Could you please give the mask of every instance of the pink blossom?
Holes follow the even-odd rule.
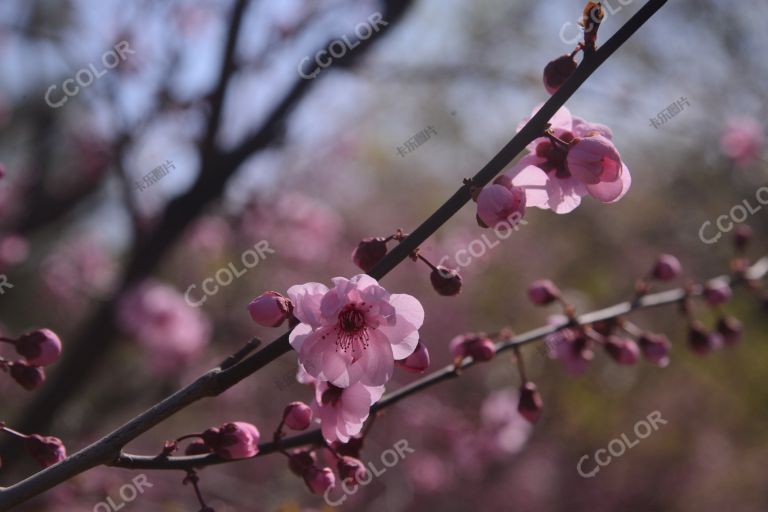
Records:
[[[128,333],[135,336],[137,340],[150,354],[152,367],[161,374],[177,371],[180,365],[184,365],[201,354],[208,343],[211,329],[210,322],[201,311],[188,305],[181,294],[169,286],[148,281],[127,294],[120,303],[118,317],[121,327]]]
[[[494,227],[503,222],[507,222],[514,216],[513,221],[518,221],[525,214],[526,198],[525,192],[522,188],[513,186],[509,180],[503,176],[492,184],[484,188],[477,197],[477,216],[481,225],[485,227]]]
[[[742,118],[729,120],[720,138],[720,147],[723,154],[728,158],[734,161],[739,165],[744,166],[750,165],[758,158],[765,139],[765,133],[762,126],[755,120],[751,118]]]
[[[315,386],[315,400],[312,405],[315,412],[315,416],[320,420],[322,433],[327,442],[331,443],[337,440],[343,443],[348,442],[351,437],[357,435],[368,417],[370,407],[383,396],[384,386],[367,386],[358,382],[346,388],[340,388],[326,382],[317,382]]]
[[[530,436],[532,429],[530,422],[522,416],[518,410],[519,400],[519,393],[510,389],[503,389],[491,393],[483,402],[480,413],[484,429],[490,431],[493,436],[495,447],[503,453],[512,454],[519,452],[524,446]]]
[[[603,203],[612,203],[621,199],[631,187],[631,175],[612,142],[612,133],[608,127],[572,116],[563,106],[550,120],[552,132],[562,143],[552,141],[545,137],[535,139],[528,147],[529,154],[523,157],[507,174],[513,186],[525,188],[527,206],[548,209],[560,214],[568,213],[580,205],[582,196],[590,195]],[[527,119],[518,128],[523,127]]]
[[[339,387],[347,387],[359,381],[368,386],[380,386],[387,382],[392,374],[395,360],[406,359],[415,349],[419,339],[418,330],[424,321],[424,310],[416,298],[403,294],[390,294],[369,276],[361,274],[349,279],[338,277],[333,279],[334,286],[331,290],[318,282],[290,287],[288,294],[294,304],[294,316],[302,322],[290,333],[290,343],[299,354],[299,359],[307,372],[317,379],[330,382]]]

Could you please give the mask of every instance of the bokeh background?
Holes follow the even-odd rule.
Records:
[[[282,332],[257,327],[244,308],[260,292],[357,273],[349,255],[359,239],[413,229],[513,136],[518,122],[547,97],[540,78],[546,62],[573,49],[583,1],[513,2],[498,0],[253,0],[246,6],[216,133],[209,132],[234,1],[4,0],[0,6],[0,161],[8,173],[0,182],[0,270],[14,286],[0,297],[0,329],[9,336],[43,325],[61,334],[68,357],[49,369],[46,386],[30,393],[0,374],[0,420],[62,438],[73,453],[213,366],[255,334],[268,341]],[[376,420],[362,458],[379,462],[382,451],[404,438],[416,451],[340,506],[344,510],[722,511],[754,512],[768,510],[768,414],[766,310],[754,294],[741,291],[727,307],[748,328],[742,345],[701,358],[686,350],[684,323],[673,307],[636,314],[636,323],[673,339],[672,364],[663,370],[647,363],[621,368],[600,352],[584,376],[573,377],[537,347],[526,349],[528,369],[546,401],[543,418],[532,429],[513,412],[519,379],[507,354],[393,407]],[[427,267],[406,260],[382,282],[388,289],[418,296],[428,312],[422,334],[436,369],[449,362],[448,342],[456,333],[510,327],[519,333],[542,324],[557,309],[534,309],[525,298],[525,286],[535,278],[552,277],[581,312],[623,301],[660,252],[677,254],[691,280],[726,273],[732,250],[728,234],[714,244],[701,242],[699,228],[746,200],[757,206],[756,191],[768,183],[768,150],[760,143],[768,111],[767,4],[763,1],[674,0],[667,5],[588,81],[567,104],[573,114],[608,125],[635,181],[626,199],[609,206],[587,199],[569,216],[529,209],[525,227],[463,268],[464,288],[457,298],[438,297],[431,288]],[[286,402],[311,398],[311,390],[295,382],[296,357],[291,352],[219,398],[192,406],[128,446],[133,453],[157,453],[164,440],[231,420],[251,421],[269,438]],[[201,471],[203,493],[217,512],[328,510],[321,498],[310,494],[279,454]],[[99,467],[17,509],[88,512],[136,475],[124,470]],[[311,81],[298,77],[298,64],[379,11],[389,26]],[[669,423],[588,480],[576,473],[577,461],[631,429],[655,410]],[[184,303],[183,292],[230,263],[262,239],[276,252],[195,309]],[[146,472],[153,486],[123,510],[167,511],[198,510],[192,489],[181,485],[182,473]],[[123,40],[136,52],[57,109],[46,105],[45,94],[90,64],[102,69],[101,56]],[[482,235],[469,205],[421,248],[435,262]],[[36,468],[3,439],[0,485],[10,485]],[[603,42],[644,3],[611,1],[599,37]],[[766,207],[746,220],[756,233],[752,256],[766,254]],[[405,141],[430,126],[436,133],[416,150],[400,156]],[[143,190],[135,184],[166,161],[174,165],[165,177]],[[689,105],[657,128],[650,120],[683,97]],[[399,371],[388,386],[391,391],[415,378]],[[716,317],[700,306],[696,315],[709,324]]]

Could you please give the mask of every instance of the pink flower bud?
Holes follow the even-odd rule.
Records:
[[[576,138],[569,148],[566,160],[567,167],[572,176],[583,183],[589,185],[595,185],[605,182],[614,182],[620,179],[622,171],[622,164],[620,155],[613,143],[601,134],[582,138]]]
[[[732,346],[738,343],[741,339],[743,331],[743,327],[740,321],[734,317],[729,315],[724,315],[718,319],[716,330],[722,337],[725,344],[729,346]]]
[[[560,299],[561,293],[555,284],[549,280],[543,279],[532,282],[528,289],[528,297],[535,305],[542,306],[550,304]]]
[[[753,236],[753,231],[751,227],[747,225],[743,224],[737,227],[734,234],[734,245],[737,250],[742,251],[746,249]]]
[[[365,272],[369,272],[387,253],[386,239],[381,237],[370,237],[361,240],[353,252],[352,257],[354,263]]]
[[[711,335],[700,322],[695,321],[689,326],[688,335],[688,341],[689,345],[694,352],[700,355],[705,355],[712,351],[715,347],[714,341]]]
[[[30,391],[39,387],[44,383],[46,378],[43,368],[29,365],[21,361],[18,361],[11,363],[10,372],[11,377],[25,389]]]
[[[661,367],[666,367],[669,363],[669,353],[671,344],[667,337],[659,334],[645,333],[638,340],[640,347],[644,356],[648,361]]]
[[[526,382],[520,390],[520,394],[518,406],[518,411],[525,419],[531,423],[535,423],[539,420],[543,407],[543,401],[537,389],[537,386],[532,382]]]
[[[27,437],[25,441],[25,447],[30,454],[41,466],[46,467],[50,466],[62,461],[66,458],[66,450],[64,445],[59,438],[50,436],[45,437],[35,434]]]
[[[495,183],[486,187],[479,193],[477,201],[477,214],[478,222],[481,227],[494,227],[501,223],[508,222],[515,224],[525,214],[526,200],[525,190],[521,187],[507,186]],[[510,221],[511,218],[515,220]]]
[[[431,272],[430,278],[433,288],[442,296],[454,296],[460,293],[462,285],[462,279],[458,271],[444,266],[439,266]]]
[[[337,463],[337,467],[340,479],[343,481],[349,478],[354,482],[358,483],[365,478],[366,470],[365,466],[359,459],[348,456],[342,456]]]
[[[495,356],[496,350],[494,343],[491,339],[482,334],[459,335],[450,342],[450,349],[452,356],[456,359],[467,357],[472,357],[475,361],[484,362],[491,360]]]
[[[233,459],[250,458],[257,454],[259,450],[258,445],[260,434],[258,430],[254,425],[244,422],[229,422],[217,428],[215,427],[207,430],[202,434],[202,438],[208,446],[221,457],[229,460]]]
[[[397,365],[407,371],[414,373],[422,373],[429,367],[430,361],[429,353],[427,347],[420,341],[419,341],[416,348],[413,353],[404,359],[395,361]]]
[[[248,306],[248,310],[252,319],[258,324],[267,327],[275,327],[279,326],[288,318],[292,315],[293,309],[293,304],[291,300],[274,291],[268,291],[253,299]]]
[[[39,329],[23,335],[16,341],[15,347],[17,352],[26,359],[29,364],[35,366],[48,366],[57,360],[61,354],[62,346],[60,339],[55,333],[48,329]]]
[[[616,336],[609,336],[606,340],[605,347],[606,351],[614,360],[620,364],[628,365],[632,365],[638,362],[640,355],[640,350],[636,343],[633,340]]]
[[[682,267],[679,261],[675,256],[667,254],[663,254],[658,257],[653,269],[652,274],[653,278],[660,281],[669,281],[677,278],[682,273]]]
[[[300,431],[307,429],[310,425],[312,418],[312,409],[306,404],[300,401],[296,401],[286,405],[283,416],[284,423],[291,429]]]
[[[549,94],[554,94],[576,70],[577,64],[570,55],[563,55],[548,63],[545,67],[543,75],[543,81],[546,89]]]
[[[206,443],[202,440],[195,440],[186,447],[185,451],[185,455],[190,456],[207,454],[211,453],[211,450]]]
[[[705,300],[710,306],[715,307],[726,303],[732,296],[732,291],[728,283],[723,280],[713,280],[706,284],[703,291],[703,296]]]
[[[303,475],[304,480],[310,491],[317,495],[323,495],[326,491],[328,489],[334,486],[335,482],[335,476],[332,470],[327,467],[320,469],[311,466]]]
[[[6,170],[5,166],[1,163],[0,164],[0,179],[4,178],[6,174]]]

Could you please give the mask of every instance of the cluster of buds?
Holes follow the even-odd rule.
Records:
[[[329,467],[318,467],[315,454],[309,450],[301,450],[291,453],[287,453],[289,461],[289,467],[292,472],[303,479],[309,490],[313,493],[319,495],[323,495],[327,490],[335,485],[336,479],[332,469]]]
[[[161,455],[166,457],[175,452],[180,441],[192,438],[195,440],[186,447],[185,455],[200,455],[214,453],[223,459],[228,460],[251,458],[259,452],[260,433],[257,427],[249,423],[238,421],[225,423],[218,427],[212,427],[201,433],[185,435],[173,441],[166,442]]]
[[[43,384],[45,380],[45,372],[43,367],[51,365],[59,359],[62,349],[62,345],[58,336],[52,331],[48,329],[38,329],[22,335],[16,339],[4,337],[0,337],[0,341],[13,345],[16,351],[22,358],[11,362],[0,357],[0,369],[7,371],[16,382],[27,390],[34,390]]]
[[[373,268],[387,253],[387,243],[391,241],[401,241],[407,236],[399,229],[395,234],[387,237],[369,237],[361,240],[352,253],[352,261],[365,272],[369,273]],[[417,251],[410,257],[414,260],[421,260],[431,269],[430,281],[435,291],[441,296],[454,296],[460,293],[462,286],[462,278],[457,270],[441,265],[435,265]]]
[[[27,435],[6,427],[4,423],[0,422],[0,432],[5,432],[13,437],[22,441],[25,448],[29,455],[33,458],[43,467],[47,467],[62,461],[66,458],[66,449],[63,443],[59,438],[51,436],[43,436],[36,434]]]

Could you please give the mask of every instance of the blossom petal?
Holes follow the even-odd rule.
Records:
[[[549,208],[556,213],[561,214],[569,213],[579,206],[581,202],[581,197],[588,193],[584,185],[574,178],[563,179],[555,178],[547,181],[548,204]]]
[[[590,195],[602,202],[607,203],[613,203],[619,201],[628,191],[631,185],[631,177],[628,168],[622,163],[622,170],[619,180],[612,182],[606,182],[593,185],[587,185],[586,187]]]
[[[328,293],[328,289],[324,284],[311,282],[301,285],[295,285],[288,289],[287,293],[294,305],[294,309],[293,314],[303,323],[309,324],[313,327],[319,327],[321,323],[320,305],[324,295]]]
[[[377,330],[370,331],[370,339],[369,344],[362,357],[351,365],[362,370],[359,381],[369,386],[378,386],[383,385],[391,378],[394,367],[394,359],[392,346],[384,334]]]
[[[527,165],[519,170],[512,179],[512,185],[523,188],[526,193],[526,206],[547,209],[549,202],[549,194],[547,188],[549,177],[542,169],[533,165]],[[527,157],[520,161],[525,161]]]
[[[419,339],[418,330],[422,325],[424,320],[424,310],[421,304],[415,297],[405,294],[393,294],[390,298],[390,302],[394,307],[396,311],[396,323],[391,326],[380,326],[379,331],[386,336],[390,344],[394,359],[400,360],[405,358],[412,354],[416,347]]]

